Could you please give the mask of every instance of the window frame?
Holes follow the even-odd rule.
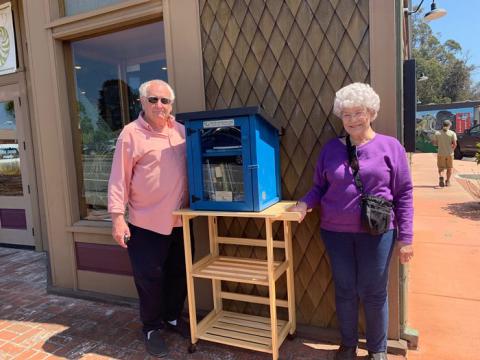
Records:
[[[69,41],[79,40],[157,21],[164,21],[167,68],[167,76],[176,93],[175,111],[197,111],[205,109],[205,91],[203,77],[203,65],[200,32],[199,6],[197,2],[180,2],[173,0],[133,0],[68,17],[62,17],[58,0],[47,0],[50,6],[46,13],[43,27],[48,34],[46,56],[50,57],[51,74],[49,78],[54,87],[52,106],[49,109],[48,114],[42,111],[39,117],[52,119],[57,131],[58,145],[48,144],[47,148],[59,148],[58,157],[55,161],[60,161],[64,186],[62,190],[66,212],[63,212],[66,222],[66,231],[74,233],[82,233],[109,234],[111,225],[108,221],[81,220],[76,163],[80,160],[75,159],[72,127],[77,119],[71,111],[75,93],[72,89],[72,74],[68,75],[67,69],[72,63],[71,55],[66,54],[65,47],[69,47]],[[50,158],[43,161],[49,162],[54,161]],[[184,32],[186,26],[190,31]]]

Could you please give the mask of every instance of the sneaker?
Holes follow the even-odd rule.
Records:
[[[375,353],[369,352],[368,355],[367,359],[370,360],[388,360],[387,354],[384,352],[379,352]]]
[[[145,347],[147,352],[151,355],[157,357],[164,357],[168,355],[168,348],[164,340],[164,330],[159,329],[157,330],[152,330],[148,331],[145,335]]]
[[[444,187],[445,186],[444,179],[443,177],[439,177],[439,185],[440,187]]]
[[[446,180],[445,185],[446,187],[447,185],[447,187],[451,185],[450,180]]]
[[[356,355],[356,347],[350,347],[342,345],[341,345],[335,354],[334,360],[354,360],[357,358]]]
[[[189,322],[180,317],[180,318],[176,320],[176,325],[174,325],[167,321],[165,321],[166,329],[172,332],[179,334],[184,338],[187,339],[191,339],[190,326]]]

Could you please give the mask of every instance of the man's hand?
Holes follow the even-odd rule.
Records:
[[[130,231],[123,214],[117,213],[111,213],[112,221],[112,236],[117,243],[122,247],[127,249],[126,240],[130,238]]]
[[[302,215],[298,222],[301,223],[305,217],[307,212],[311,212],[312,210],[307,208],[309,207],[307,205],[305,202],[300,201],[290,207],[286,209],[288,210],[286,211],[293,212],[300,212]]]
[[[409,262],[413,256],[414,255],[413,246],[410,244],[402,244],[400,241],[399,246],[399,256],[400,262],[401,264],[405,264]]]

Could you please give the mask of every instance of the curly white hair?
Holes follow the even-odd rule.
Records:
[[[347,108],[358,107],[364,107],[372,112],[373,112],[372,120],[375,118],[380,108],[380,99],[378,95],[369,84],[356,82],[348,85],[342,88],[336,92],[336,98],[335,96],[333,111],[336,116],[341,117],[343,110]]]
[[[139,88],[139,93],[141,97],[146,97],[147,95],[148,89],[151,85],[155,83],[161,86],[162,86],[166,87],[169,91],[171,95],[171,98],[172,102],[175,98],[175,95],[173,90],[171,86],[166,82],[162,80],[160,80],[154,79],[156,80],[152,80],[142,83]]]

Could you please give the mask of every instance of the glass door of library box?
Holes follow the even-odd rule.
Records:
[[[223,211],[247,211],[251,209],[253,204],[250,145],[248,116],[241,118],[223,120],[201,121],[192,122],[187,130],[188,137],[191,142],[188,155],[189,161],[189,172],[190,205],[192,209],[199,208],[206,210],[219,210],[219,202]]]

